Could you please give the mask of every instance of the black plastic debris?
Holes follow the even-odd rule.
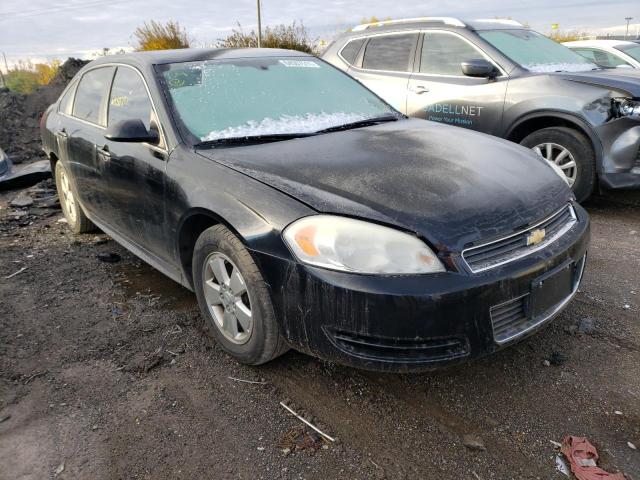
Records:
[[[51,169],[50,162],[46,160],[37,161],[20,168],[15,167],[7,155],[0,148],[0,190],[5,190],[30,186],[46,178],[51,177]]]
[[[119,254],[111,252],[106,253],[102,252],[104,253],[98,253],[96,256],[99,260],[108,263],[116,263],[120,261],[121,261],[121,257]]]

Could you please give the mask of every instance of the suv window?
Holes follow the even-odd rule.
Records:
[[[356,60],[358,54],[366,38],[361,38],[359,39],[353,40],[348,43],[343,48],[340,53],[340,54],[345,61],[350,64],[354,64]]]
[[[150,130],[152,114],[152,105],[145,86],[142,80],[136,71],[127,67],[119,67],[116,73],[111,92],[109,104],[108,119],[108,124],[110,125],[116,122],[129,119],[139,119],[143,121],[147,129]]]
[[[410,69],[411,52],[416,40],[417,34],[392,34],[394,35],[377,36],[371,37],[365,49],[362,67],[366,69],[406,72]]]
[[[77,88],[73,108],[73,115],[79,118],[93,123],[102,125],[102,113],[103,99],[107,94],[109,86],[113,77],[114,67],[105,67],[92,70],[83,75]]]
[[[419,72],[423,73],[456,76],[462,76],[461,63],[471,60],[485,58],[480,52],[466,41],[454,34],[439,32],[424,32]]]
[[[591,48],[573,48],[573,50],[588,59],[601,66],[609,68],[614,68],[623,65],[630,66],[627,62],[615,55],[599,49]]]

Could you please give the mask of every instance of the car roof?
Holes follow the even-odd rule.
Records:
[[[431,28],[437,28],[451,30],[520,30],[528,28],[516,21],[509,19],[486,19],[464,20],[452,17],[419,17],[377,22],[354,26],[351,30],[340,35],[336,40],[343,39],[372,34]]]
[[[131,63],[151,65],[223,59],[266,57],[279,57],[286,56],[307,57],[312,55],[292,50],[264,48],[187,48],[185,49],[163,50],[147,51],[105,56],[91,62],[92,67],[104,63]]]
[[[526,27],[518,22],[510,19],[486,19],[464,20],[453,17],[419,17],[405,19],[387,20],[354,26],[348,33],[373,32],[393,30],[404,30],[418,28],[442,27],[475,30],[506,29],[522,29]]]
[[[613,47],[623,45],[635,45],[635,42],[628,41],[622,40],[606,40],[608,39],[597,40],[581,40],[575,41],[563,42],[564,45],[571,46],[592,46]]]

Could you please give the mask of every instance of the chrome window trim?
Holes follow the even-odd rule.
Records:
[[[162,153],[168,153],[168,145],[162,124],[157,113],[157,109],[146,80],[140,70],[134,66],[123,63],[114,62],[110,62],[93,66],[84,71],[80,79],[76,82],[78,85],[86,73],[99,68],[112,66],[117,68],[120,67],[132,68],[138,75],[142,81],[148,96],[157,121],[160,135],[164,147],[150,144],[146,142],[142,142],[142,144]],[[108,128],[68,114],[60,113],[62,115],[98,128],[105,130]],[[111,82],[108,95],[110,98],[111,90],[117,71],[117,69]],[[108,123],[108,105],[107,107],[107,125]],[[75,91],[74,93],[74,103],[75,101]]]
[[[520,259],[530,255],[544,248],[557,240],[569,231],[578,221],[574,208],[570,203],[563,207],[552,214],[532,225],[526,228],[501,238],[462,250],[461,256],[469,270],[473,273],[478,273],[495,268]],[[568,222],[557,232],[553,235],[544,239],[542,242],[523,253],[515,256],[503,261],[482,268],[476,269],[472,268],[465,258],[465,254],[471,251],[504,241],[535,229],[538,226],[550,220],[564,212],[568,207],[572,220]]]

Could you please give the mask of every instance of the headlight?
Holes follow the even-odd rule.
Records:
[[[625,98],[612,98],[612,112],[615,118],[624,117],[631,117],[635,118],[640,119],[640,101],[635,99]]]
[[[344,217],[325,215],[314,215],[297,220],[284,230],[283,237],[297,258],[304,263],[329,269],[367,274],[419,274],[441,272],[445,270],[443,265],[430,248],[415,236],[376,224]]]

